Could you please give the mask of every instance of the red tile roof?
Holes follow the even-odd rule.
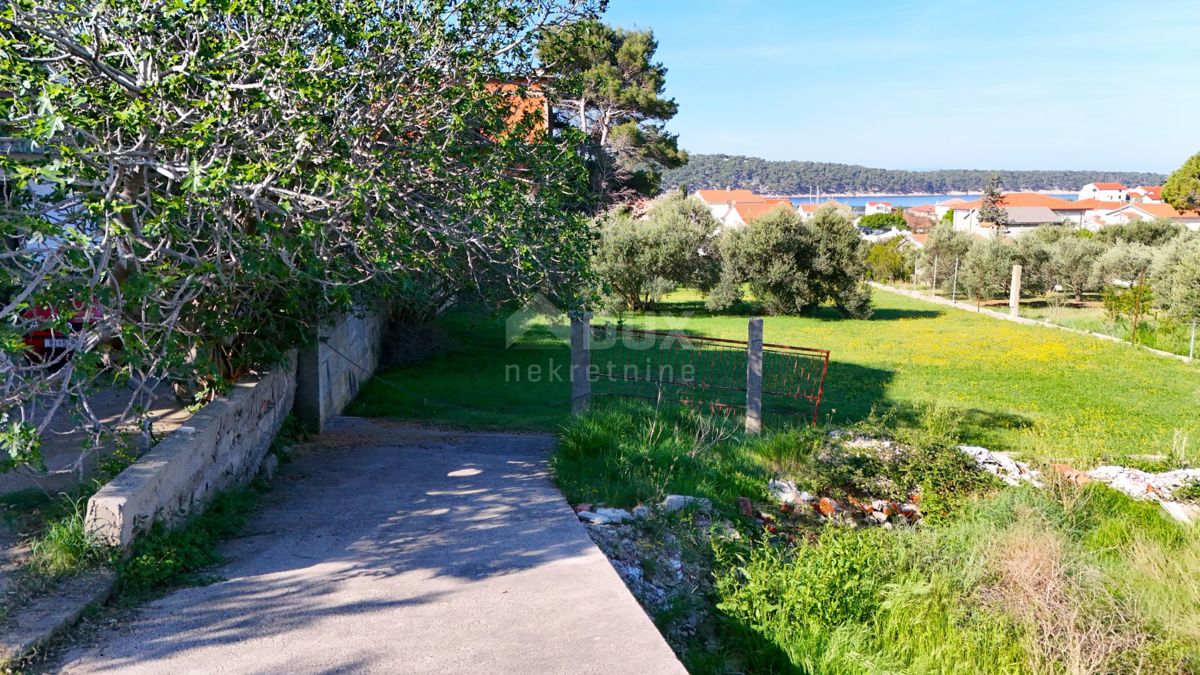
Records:
[[[1105,201],[1094,199],[1085,199],[1072,202],[1074,209],[1057,209],[1060,210],[1115,210],[1127,205],[1127,202],[1113,201]]]
[[[1200,217],[1200,212],[1193,211],[1187,212],[1181,212],[1177,210],[1169,204],[1147,203],[1135,203],[1127,206],[1120,210],[1127,211],[1136,209],[1150,215],[1151,217],[1165,219],[1192,218]]]
[[[1014,192],[1001,195],[1000,206],[1018,207],[1043,206],[1055,210],[1086,210],[1086,207],[1081,208],[1076,201],[1066,200],[1040,193],[1020,192]],[[982,204],[982,199],[952,205],[951,208],[955,210],[969,210],[979,208]]]
[[[1098,182],[1091,185],[1100,190],[1123,190],[1127,188],[1124,185],[1118,182]]]
[[[921,213],[930,213],[935,211],[935,207],[932,205],[926,204],[915,206],[910,208],[909,211]]]
[[[789,200],[771,200],[745,203],[734,203],[733,208],[744,223],[750,223],[759,218],[779,208],[792,208]]]
[[[799,205],[799,209],[807,213],[814,213],[821,208],[827,206],[831,206],[840,210],[853,210],[849,206],[835,200],[829,200],[822,203],[807,203]]]

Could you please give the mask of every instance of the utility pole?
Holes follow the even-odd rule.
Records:
[[[932,291],[933,295],[937,296],[937,283],[938,261],[938,256],[935,252],[935,257],[933,262],[932,279]]]

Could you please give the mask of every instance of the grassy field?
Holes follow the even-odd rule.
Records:
[[[704,496],[741,534],[700,543],[684,555],[707,566],[716,584],[703,598],[716,621],[702,624],[706,639],[672,641],[691,672],[849,673],[1185,673],[1200,667],[1200,584],[1192,567],[1200,549],[1200,529],[1172,522],[1156,503],[1134,500],[1098,484],[1082,487],[1049,475],[1044,490],[1027,486],[1002,490],[956,449],[960,419],[940,409],[922,414],[915,429],[901,430],[895,438],[907,451],[882,455],[846,447],[816,429],[802,428],[751,438],[717,432],[708,418],[672,409],[630,404],[591,413],[568,424],[552,461],[555,477],[568,500],[626,507],[656,503],[665,493]],[[809,510],[775,511],[777,530],[739,514],[738,496],[768,505],[767,480],[774,475],[790,479],[814,495],[857,496],[862,502],[919,487],[923,527],[846,527],[817,521]],[[676,533],[691,531],[663,514],[640,525],[648,541],[657,541],[665,527]],[[656,614],[656,623],[671,637],[678,613],[669,608]],[[857,430],[870,435],[893,432],[864,424]]]
[[[1021,326],[876,290],[874,317],[869,321],[842,320],[830,311],[814,317],[767,317],[765,341],[830,349],[832,353],[821,421],[847,425],[875,413],[892,415],[897,426],[908,425],[922,407],[936,403],[957,410],[963,420],[965,440],[992,448],[1014,450],[1030,458],[1070,460],[1084,466],[1112,460],[1146,465],[1145,455],[1162,455],[1166,464],[1200,463],[1200,369],[1132,348],[1046,328]],[[547,330],[533,331],[506,350],[504,316],[456,312],[440,321],[451,346],[444,355],[416,366],[386,370],[366,386],[348,414],[399,417],[452,426],[555,430],[567,420],[569,351],[564,340]],[[745,339],[746,316],[708,314],[696,295],[685,291],[671,296],[657,315],[625,315],[627,325]]]

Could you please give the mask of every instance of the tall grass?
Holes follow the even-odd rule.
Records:
[[[831,447],[823,430],[793,429],[755,439],[708,427],[689,412],[630,407],[595,412],[567,426],[552,465],[569,499],[627,506],[673,492],[708,497],[727,510],[737,495],[761,499],[769,475],[785,475],[820,490],[869,490],[881,484],[914,482],[922,486],[922,506],[938,505],[939,517],[925,519],[923,527],[888,530],[830,525],[816,528],[794,546],[777,541],[752,522],[735,518],[745,537],[715,543],[713,603],[720,615],[719,649],[689,653],[687,662],[693,672],[912,673],[1180,673],[1200,669],[1200,534],[1169,519],[1156,504],[1134,501],[1104,486],[1051,482],[1044,490],[1031,487],[998,489],[953,450],[956,426],[939,408],[927,410],[917,424],[904,433],[908,460],[888,462],[850,455]]]
[[[28,566],[29,572],[48,581],[73,575],[90,568],[110,562],[115,554],[111,549],[99,543],[85,528],[86,499],[68,500],[62,496],[63,504],[70,504],[66,513],[50,521],[39,535],[29,540],[30,556]]]

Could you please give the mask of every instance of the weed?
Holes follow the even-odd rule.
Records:
[[[1174,490],[1173,497],[1177,500],[1185,501],[1200,502],[1200,481],[1194,481]]]
[[[96,541],[85,529],[86,499],[67,500],[70,504],[70,511],[67,515],[50,521],[42,533],[30,541],[30,552],[29,571],[47,579],[57,579],[76,574],[86,569],[110,562],[113,558],[113,552]]]
[[[247,487],[222,492],[214,498],[203,512],[187,521],[181,528],[170,529],[159,522],[135,542],[132,556],[118,566],[120,590],[135,596],[174,584],[197,580],[196,574],[221,561],[215,546],[220,540],[236,534],[244,525],[247,516],[257,503],[263,487],[258,484]]]

